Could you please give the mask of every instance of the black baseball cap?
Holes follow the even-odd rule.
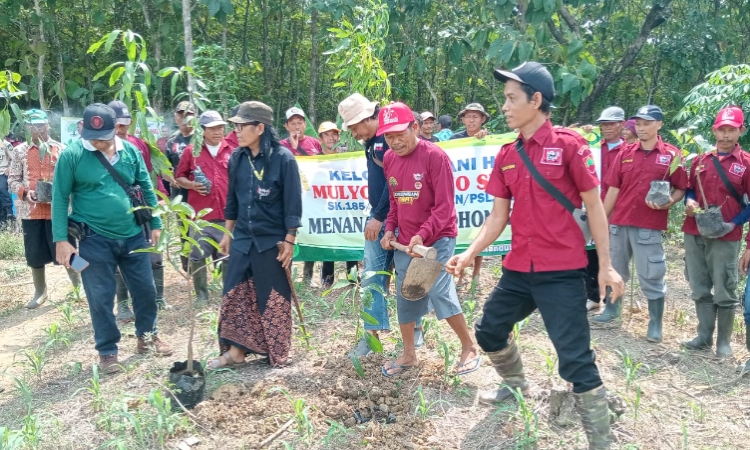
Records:
[[[127,106],[124,102],[118,100],[114,100],[107,104],[115,113],[116,119],[132,119],[132,116]]]
[[[663,121],[663,114],[662,109],[655,105],[645,105],[638,109],[637,113],[630,119],[635,119],[640,118],[645,120],[654,121]]]
[[[540,92],[543,98],[552,103],[556,95],[552,76],[545,66],[537,62],[530,61],[523,63],[519,66],[509,71],[497,69],[493,72],[496,79],[504,83],[509,80],[513,80],[531,87],[537,92]]]
[[[84,111],[83,116],[83,128],[81,132],[81,138],[87,140],[113,140],[115,133],[116,113],[111,107],[101,103],[96,103],[88,106]]]
[[[438,119],[438,123],[444,128],[450,128],[452,124],[452,120],[451,116],[447,115],[441,115]]]

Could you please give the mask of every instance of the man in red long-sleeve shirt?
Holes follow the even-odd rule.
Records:
[[[458,232],[454,199],[454,183],[451,163],[444,151],[431,142],[419,139],[419,127],[410,108],[402,103],[393,103],[382,108],[379,114],[378,136],[383,134],[391,150],[384,155],[384,169],[390,192],[390,208],[386,221],[385,233],[381,241],[382,248],[392,250],[391,241],[395,240],[408,247],[408,254],[395,249],[394,258],[397,280],[397,311],[404,344],[404,354],[388,363],[382,368],[383,375],[390,377],[404,372],[418,364],[413,338],[415,322],[429,311],[431,303],[439,320],[445,319],[460,339],[462,346],[461,356],[456,370],[458,375],[464,375],[479,369],[481,358],[468,330],[457,295],[452,276],[443,269],[441,274],[425,298],[415,301],[406,300],[401,295],[401,286],[412,257],[419,257],[411,251],[415,245],[433,246],[438,252],[437,260],[444,263],[453,256]],[[400,234],[396,238],[396,228]]]

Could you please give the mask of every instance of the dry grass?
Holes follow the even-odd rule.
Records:
[[[386,354],[364,358],[365,378],[359,378],[344,353],[354,344],[354,315],[349,311],[332,319],[336,295],[321,299],[318,292],[300,288],[313,345],[306,349],[301,339],[295,338],[290,366],[273,371],[258,361],[239,371],[221,371],[208,376],[207,400],[190,415],[161,413],[155,394],[163,390],[167,371],[173,360],[184,359],[187,333],[186,302],[178,293],[177,275],[168,273],[167,299],[175,306],[160,316],[160,335],[177,349],[176,358],[133,357],[135,346],[132,328],[122,330],[121,355],[126,372],[100,379],[96,393],[92,388],[95,353],[86,302],[72,303],[76,323],[62,326],[70,345],[49,346],[39,380],[28,364],[12,364],[12,355],[22,349],[35,350],[45,346],[50,337],[42,330],[53,322],[64,323],[61,311],[51,303],[33,312],[19,309],[32,289],[28,284],[3,289],[0,304],[0,371],[7,392],[0,394],[0,426],[25,431],[27,443],[38,437],[40,449],[126,448],[173,448],[189,435],[201,440],[196,449],[251,449],[292,418],[298,419],[272,443],[271,448],[312,448],[559,449],[586,448],[585,437],[578,423],[565,429],[549,422],[549,392],[567,386],[550,367],[554,352],[537,313],[521,329],[520,346],[533,390],[523,404],[494,409],[476,404],[476,391],[494,386],[499,379],[488,365],[457,383],[450,375],[444,383],[444,361],[438,352],[444,341],[454,354],[460,346],[445,323],[437,323],[427,332],[425,349],[420,350],[421,367],[390,381],[378,374],[381,363],[398,352],[399,334],[394,330],[384,340]],[[746,379],[737,379],[734,361],[720,361],[707,352],[685,352],[678,342],[693,335],[696,319],[680,264],[672,263],[668,269],[669,289],[663,344],[655,345],[644,341],[648,312],[626,309],[622,329],[592,331],[592,339],[602,377],[609,388],[628,406],[614,427],[615,449],[750,449],[750,393]],[[220,302],[218,292],[212,292],[212,301],[201,309],[195,353],[203,358],[216,354],[214,325]],[[477,301],[476,314],[495,282],[499,258],[487,258],[478,293],[462,292],[463,302]],[[382,405],[396,416],[396,424],[355,423],[355,412],[378,415]],[[17,268],[19,261],[2,261],[0,274],[18,271],[13,277],[0,277],[0,284],[24,282],[30,274]],[[51,277],[56,285],[54,297],[62,306],[67,288],[64,270],[53,268]],[[737,362],[747,359],[741,334],[732,339]],[[628,383],[623,355],[629,355],[632,367],[641,364]],[[670,248],[669,261],[681,261],[681,249]],[[304,400],[305,413],[295,414],[293,401]],[[285,388],[290,398],[270,389]],[[424,403],[416,392],[421,387]]]

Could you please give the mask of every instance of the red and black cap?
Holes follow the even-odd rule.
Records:
[[[83,128],[81,132],[81,138],[87,140],[113,140],[115,133],[116,115],[114,110],[110,107],[101,103],[96,103],[88,106],[84,111],[83,118]]]
[[[555,91],[553,78],[545,66],[537,62],[530,61],[524,63],[510,71],[498,69],[494,70],[494,77],[498,80],[504,83],[509,80],[513,80],[531,87],[537,92],[540,92],[543,98],[552,103],[556,95]]]

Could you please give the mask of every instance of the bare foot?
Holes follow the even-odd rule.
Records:
[[[403,373],[419,364],[418,358],[414,357],[407,357],[403,354],[397,358],[386,363],[383,367],[383,373],[387,376],[392,376]]]

